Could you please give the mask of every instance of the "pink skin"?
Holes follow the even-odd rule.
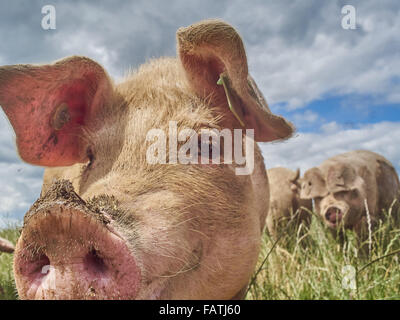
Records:
[[[344,215],[342,211],[338,208],[334,207],[330,207],[326,212],[325,215],[326,223],[331,227],[337,227],[341,222]]]
[[[141,274],[135,260],[126,244],[125,240],[109,225],[105,226],[103,222],[98,220],[93,213],[88,213],[84,210],[63,204],[53,204],[36,212],[28,219],[18,244],[14,267],[17,288],[25,287],[25,290],[18,290],[23,294],[20,298],[27,299],[131,299],[135,298],[140,287]]]

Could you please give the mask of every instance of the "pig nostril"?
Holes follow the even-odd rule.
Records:
[[[50,270],[51,264],[50,266],[50,261],[48,257],[46,255],[42,254],[36,260],[32,261],[34,274],[35,273],[41,275],[39,276],[44,276],[48,274]]]
[[[103,259],[99,256],[98,252],[94,249],[92,249],[86,256],[84,261],[85,265],[88,269],[97,273],[103,273],[105,272],[107,268],[105,264]]]

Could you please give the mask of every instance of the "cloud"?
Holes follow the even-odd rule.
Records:
[[[10,218],[21,220],[29,208],[38,197],[39,198],[42,182],[43,169],[25,164],[21,163],[14,163],[12,164],[0,162],[1,189],[0,196],[0,221]]]
[[[353,150],[362,149],[369,150],[380,154],[387,158],[395,167],[399,174],[400,170],[400,150],[398,147],[400,144],[400,122],[382,122],[374,124],[361,125],[355,129],[344,129],[335,122],[331,122],[322,126],[320,131],[316,133],[300,133],[287,141],[279,143],[260,144],[267,168],[281,166],[293,169],[300,168],[303,172],[308,169],[319,164],[326,159],[338,154]]]
[[[400,27],[400,14],[399,5],[388,1],[383,5],[375,6],[369,1],[359,2],[355,5],[358,19],[357,30],[345,30],[340,27],[340,2],[333,1],[326,5],[309,8],[309,15],[304,17],[298,23],[288,22],[297,14],[298,6],[289,6],[287,10],[274,12],[280,18],[274,18],[279,26],[274,33],[269,32],[269,38],[249,47],[250,57],[254,57],[251,65],[254,70],[263,70],[264,74],[256,73],[256,77],[272,103],[285,102],[290,110],[305,106],[309,102],[329,94],[344,95],[349,93],[377,95],[382,102],[400,103],[398,95],[393,94],[399,91],[399,84],[392,81],[400,73],[400,44],[397,40]],[[291,25],[296,38],[287,36],[282,30]],[[267,27],[265,23],[260,25]],[[288,43],[289,38],[293,41]]]
[[[0,203],[0,226],[15,219],[20,220],[31,205],[39,196],[41,188],[43,169],[23,163],[19,158],[16,151],[15,140],[11,126],[3,113],[0,116]]]
[[[394,81],[400,74],[398,30],[400,30],[400,3],[396,0],[376,2],[372,0],[352,1],[356,9],[357,30],[344,30],[341,26],[341,9],[346,1],[334,1],[324,2],[316,0],[298,1],[252,1],[251,5],[239,0],[214,1],[208,0],[201,4],[177,0],[167,1],[115,1],[111,3],[104,1],[91,2],[65,1],[54,0],[57,13],[57,30],[43,31],[40,26],[42,7],[47,1],[0,3],[0,37],[3,42],[1,57],[6,63],[43,62],[58,59],[66,55],[79,54],[86,55],[101,62],[114,77],[121,77],[129,67],[136,67],[148,59],[165,55],[175,55],[175,33],[178,28],[205,18],[220,17],[233,24],[242,35],[248,52],[250,70],[271,104],[283,103],[290,109],[302,108],[309,102],[329,94],[345,95],[351,93],[375,95],[383,102],[400,103],[400,81]]]
[[[317,113],[314,112],[310,110],[306,110],[303,112],[298,112],[294,113],[291,117],[291,121],[296,124],[296,128],[301,128],[308,127],[314,124],[319,120],[321,120]]]

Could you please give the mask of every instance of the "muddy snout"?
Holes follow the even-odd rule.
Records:
[[[19,295],[22,299],[134,299],[140,287],[140,272],[135,259],[122,236],[114,228],[112,219],[105,213],[95,211],[89,206],[75,193],[71,184],[66,181],[58,181],[48,193],[34,204],[24,218],[24,226],[16,247],[14,263],[14,268],[16,284]]]
[[[342,210],[336,207],[329,207],[326,211],[324,216],[325,218],[325,219],[329,225],[335,226],[337,225],[342,221],[344,214]]]

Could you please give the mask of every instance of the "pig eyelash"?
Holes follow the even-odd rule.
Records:
[[[359,193],[357,189],[354,189],[353,191],[352,189],[350,194],[352,199],[357,198],[359,195]]]
[[[94,133],[93,135],[92,131],[87,128],[83,128],[82,133],[80,136],[81,139],[84,140],[88,147],[86,151],[87,156],[89,160],[88,168],[89,167],[94,163],[95,157],[92,146],[93,145],[92,140],[93,142]]]
[[[91,147],[88,147],[87,151],[86,151],[88,159],[89,159],[89,163],[87,167],[88,168],[90,168],[91,167],[93,163],[95,158]]]

